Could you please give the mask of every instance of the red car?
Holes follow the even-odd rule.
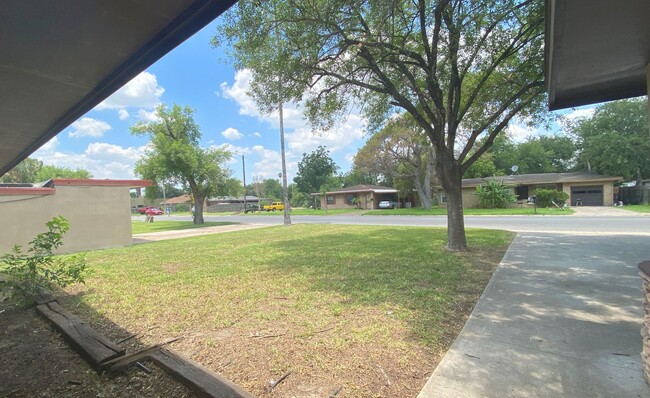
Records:
[[[145,206],[143,207],[141,207],[137,208],[137,212],[140,214],[145,214],[147,210],[151,209],[151,207]]]
[[[148,208],[145,212],[146,215],[161,215],[165,213],[160,209],[158,208]]]

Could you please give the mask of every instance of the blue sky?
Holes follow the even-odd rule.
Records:
[[[128,84],[85,115],[32,155],[48,164],[74,168],[82,167],[89,170],[95,178],[128,179],[137,178],[133,171],[134,165],[143,153],[148,138],[131,136],[129,129],[131,125],[140,120],[150,120],[156,105],[161,103],[187,105],[195,110],[195,119],[202,131],[202,146],[225,146],[231,151],[244,154],[246,159],[246,179],[250,184],[254,177],[276,178],[281,169],[278,115],[260,115],[247,92],[250,75],[245,71],[236,71],[227,62],[223,49],[213,49],[208,42],[216,29],[214,21],[135,78]],[[312,133],[296,105],[286,104],[284,114],[287,154],[287,174],[291,182],[303,153],[312,151],[319,145],[326,146],[342,172],[350,169],[353,156],[365,141],[364,118],[352,112],[347,119],[330,131],[317,135]],[[543,134],[545,132],[514,125],[509,128],[509,133],[517,140],[527,136]],[[228,165],[235,178],[242,178],[241,159],[236,157]],[[592,114],[592,108],[571,112],[568,117]]]

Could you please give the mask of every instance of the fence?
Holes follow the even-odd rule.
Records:
[[[650,186],[644,185],[639,187],[623,187],[619,188],[619,192],[618,199],[622,201],[625,204],[650,204]]]

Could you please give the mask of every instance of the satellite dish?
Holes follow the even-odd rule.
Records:
[[[515,172],[516,174],[519,168],[519,166],[517,165],[513,165],[511,168],[511,169],[514,175]]]

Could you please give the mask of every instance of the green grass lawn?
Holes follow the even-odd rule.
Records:
[[[330,392],[341,385],[348,396],[415,396],[422,387],[431,371],[457,335],[514,235],[505,231],[467,230],[470,253],[450,253],[445,250],[446,230],[437,228],[371,226],[310,225],[304,224],[164,241],[122,248],[87,252],[87,262],[93,271],[84,285],[66,288],[69,295],[60,299],[65,306],[101,330],[115,331],[108,336],[116,340],[132,333],[138,333],[138,344],[154,344],[171,337],[184,336],[172,347],[242,386],[255,395],[264,395],[270,378],[276,379],[291,370],[292,383],[309,384],[318,379],[318,387]],[[386,390],[386,383],[380,372],[390,375],[391,387]]]
[[[625,210],[629,210],[642,213],[650,213],[650,205],[624,205],[626,206],[620,208]]]
[[[568,208],[563,211],[556,208],[537,208],[536,211],[532,208],[524,207],[520,208],[495,209],[487,209],[467,208],[463,210],[464,214],[469,216],[474,215],[560,215],[569,215],[575,212]],[[447,208],[435,207],[429,210],[420,208],[410,208],[390,209],[374,210],[365,212],[364,215],[424,215],[428,216],[435,215],[447,215]]]
[[[201,225],[196,225],[189,221],[160,221],[159,218],[155,218],[153,223],[145,223],[141,221],[132,221],[132,234],[139,234],[153,232],[157,232],[175,230],[179,230],[197,228],[215,226],[237,224],[230,222],[206,222]]]

